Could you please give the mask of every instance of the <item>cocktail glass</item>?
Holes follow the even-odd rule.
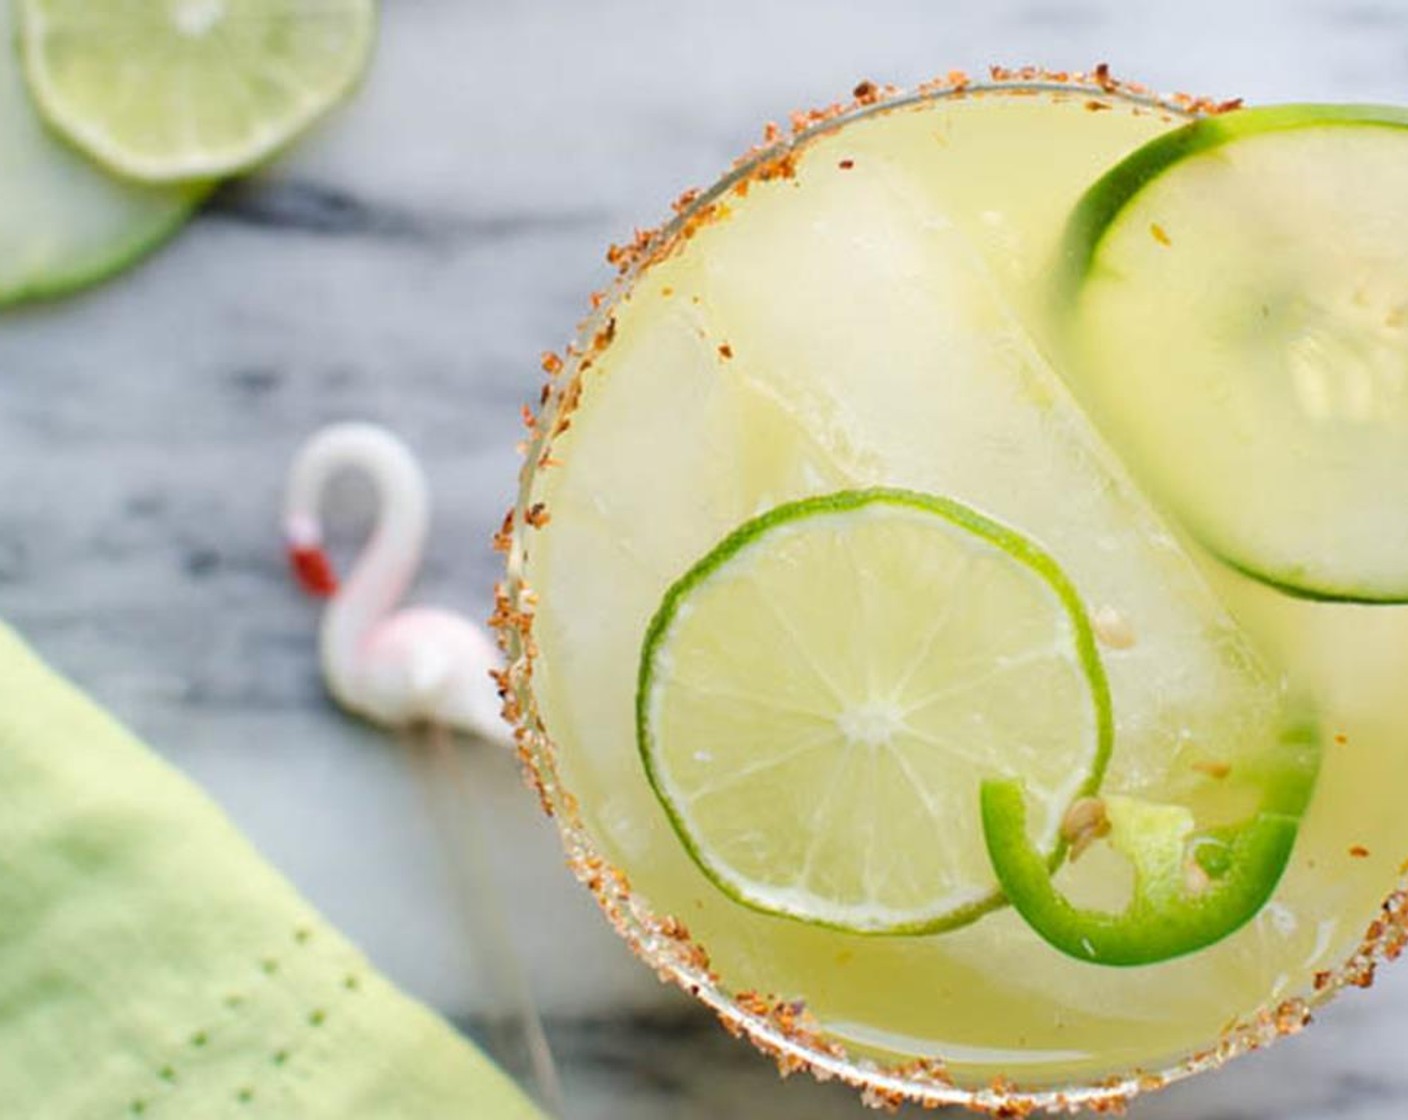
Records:
[[[568,353],[543,360],[549,378],[538,414],[529,419],[519,497],[497,541],[508,560],[494,618],[508,659],[501,687],[527,772],[561,833],[571,867],[643,962],[714,1010],[726,1028],[774,1057],[785,1074],[799,1069],[854,1084],[872,1106],[957,1104],[1000,1114],[1111,1107],[1300,1030],[1315,1008],[1346,986],[1367,986],[1379,961],[1397,956],[1408,934],[1408,896],[1384,892],[1401,873],[1390,850],[1408,851],[1408,836],[1392,825],[1394,727],[1402,725],[1391,670],[1408,666],[1408,621],[1392,610],[1367,620],[1350,607],[1296,601],[1200,558],[1206,580],[1279,665],[1321,698],[1330,744],[1315,801],[1284,889],[1242,939],[1242,955],[1203,966],[1196,956],[1142,990],[1139,974],[1084,965],[1097,1001],[1130,1002],[1131,1014],[1072,1009],[1072,1044],[1065,1050],[1026,1040],[1017,1020],[1001,1046],[1003,1004],[1013,998],[980,964],[986,918],[968,929],[964,961],[927,973],[922,950],[906,974],[902,938],[876,951],[875,940],[828,931],[796,931],[786,919],[760,917],[723,898],[708,899],[708,937],[690,934],[696,918],[638,888],[635,861],[649,862],[649,847],[675,839],[658,821],[631,852],[632,817],[660,812],[645,786],[623,791],[578,780],[591,767],[564,754],[564,731],[542,711],[542,680],[571,671],[545,657],[535,625],[545,605],[530,582],[535,549],[557,511],[544,497],[547,473],[572,469],[571,450],[557,457],[575,415],[617,340],[617,310],[659,275],[662,262],[689,254],[691,240],[757,193],[792,183],[799,164],[839,155],[838,170],[850,170],[845,139],[884,119],[926,120],[938,145],[946,144],[946,105],[1062,105],[1062,113],[1118,117],[1127,133],[1083,172],[1092,180],[1116,157],[1159,130],[1234,106],[1117,83],[1101,68],[1090,74],[997,71],[982,85],[956,74],[907,94],[862,83],[852,103],[796,117],[789,135],[776,131],[713,187],[681,198],[672,221],[610,253],[621,274],[609,291],[599,294]],[[1051,144],[1036,116],[1007,134],[1009,147],[1028,129],[1031,150],[1003,165],[1026,184],[968,182],[953,189],[975,203],[991,277],[1038,292],[1042,278],[1022,274],[1035,254],[1028,245],[1004,256],[1027,232],[1009,201],[1025,191],[1034,210],[1065,211],[1072,200],[1039,184],[1067,173],[1038,153],[1081,142],[1074,133]],[[1172,993],[1204,967],[1211,989],[1259,954],[1269,964],[1246,988],[1228,992],[1214,1024],[1206,1000],[1180,1007]],[[775,984],[748,962],[748,943],[763,944],[777,928],[782,940],[760,956],[794,954],[808,963]],[[948,1003],[955,1021],[989,1005],[993,1024],[977,1047],[932,1026]],[[883,1009],[932,1004],[926,1030],[888,1029]],[[1059,1017],[1075,973],[1066,972],[1039,996],[1040,1015]],[[1038,309],[1027,314],[1034,353],[1046,350],[1053,328]],[[748,929],[721,954],[731,906]],[[872,1000],[847,1000],[843,988],[891,989]],[[835,1010],[848,1004],[872,1009],[866,1025]],[[1154,1024],[1165,998],[1176,1030]],[[622,734],[621,756],[635,759],[635,739]],[[853,961],[873,951],[886,959],[855,968]],[[986,187],[999,199],[990,212],[980,209]],[[1029,224],[1051,226],[1056,218],[1043,211]]]

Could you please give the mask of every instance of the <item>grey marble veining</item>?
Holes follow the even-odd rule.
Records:
[[[771,117],[843,94],[862,76],[908,84],[954,67],[979,71],[989,62],[1081,68],[1101,59],[1156,86],[1255,99],[1408,99],[1408,3],[1138,3],[1133,0],[879,0],[723,0],[689,9],[641,0],[386,0],[376,64],[358,99],[295,151],[251,180],[221,189],[183,237],[139,269],[88,295],[0,318],[0,615],[217,797],[277,864],[397,980],[471,1026],[481,997],[459,944],[444,873],[405,762],[382,737],[338,715],[323,698],[314,656],[315,609],[289,587],[275,533],[282,473],[298,440],[324,421],[356,415],[392,424],[425,456],[439,508],[420,596],[484,615],[497,566],[486,542],[511,494],[518,408],[537,388],[537,354],[564,342],[589,290],[605,279],[604,245],[660,217],[682,187],[711,180]],[[555,838],[503,756],[471,757],[512,915],[566,1070],[574,1120],[863,1116],[851,1092],[802,1080],[781,1084],[770,1066],[634,963],[563,869]],[[1408,1113],[1408,968],[1336,1006],[1308,1035],[1136,1106],[1145,1120],[1386,1119]],[[339,547],[354,548],[366,494],[349,485],[338,496]]]

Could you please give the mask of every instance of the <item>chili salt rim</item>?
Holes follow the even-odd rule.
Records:
[[[804,145],[858,118],[971,94],[1066,94],[1087,98],[1086,108],[1099,112],[1117,98],[1141,109],[1192,118],[1240,108],[1241,99],[1220,101],[1181,93],[1159,94],[1138,83],[1115,79],[1103,63],[1089,72],[993,67],[981,84],[958,70],[908,91],[864,81],[847,101],[791,115],[788,129],[767,124],[762,143],[743,155],[713,187],[687,190],[673,203],[674,216],[655,229],[636,229],[628,242],[610,247],[606,257],[619,273],[609,288],[591,295],[591,310],[563,354],[544,353],[541,364],[546,377],[535,411],[525,406],[519,495],[494,537],[494,548],[506,554],[505,579],[495,586],[495,610],[489,621],[506,656],[506,668],[495,672],[504,718],[511,724],[526,783],[535,790],[545,813],[556,821],[572,873],[591,891],[610,923],[661,980],[677,985],[713,1010],[726,1030],[774,1058],[783,1077],[805,1070],[821,1081],[837,1079],[857,1088],[866,1105],[892,1113],[907,1102],[929,1109],[954,1105],[1001,1117],[1077,1111],[1118,1112],[1134,1097],[1222,1064],[1306,1027],[1315,1011],[1345,987],[1369,988],[1379,963],[1396,959],[1408,944],[1408,863],[1354,953],[1337,969],[1318,972],[1306,992],[1271,1004],[1224,1027],[1216,1042],[1159,1071],[1140,1070],[1054,1089],[1027,1087],[999,1078],[979,1089],[957,1086],[939,1057],[887,1064],[855,1055],[823,1032],[803,1001],[723,988],[706,952],[677,917],[656,914],[632,889],[627,875],[601,855],[580,816],[576,799],[561,782],[554,744],[543,723],[530,685],[538,652],[532,631],[537,597],[524,579],[525,538],[550,522],[550,511],[532,496],[536,474],[559,464],[550,452],[555,438],[567,430],[582,394],[582,377],[615,337],[614,306],[647,268],[690,240],[702,225],[727,216],[726,198],[745,195],[753,183],[792,176]]]

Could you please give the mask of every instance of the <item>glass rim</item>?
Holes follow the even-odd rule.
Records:
[[[511,724],[524,776],[557,826],[571,872],[592,893],[611,925],[646,965],[713,1011],[728,1032],[774,1058],[783,1076],[806,1070],[819,1080],[840,1080],[859,1090],[864,1104],[892,1111],[907,1102],[925,1107],[958,1106],[995,1115],[1118,1109],[1136,1097],[1220,1065],[1306,1027],[1315,1011],[1346,987],[1368,988],[1379,963],[1396,959],[1408,944],[1408,864],[1353,953],[1337,968],[1316,973],[1304,991],[1271,1001],[1224,1027],[1214,1041],[1156,1070],[1133,1069],[1099,1079],[1026,1087],[1000,1076],[982,1087],[961,1086],[948,1074],[941,1055],[889,1064],[850,1052],[809,1015],[804,1001],[726,990],[711,968],[707,952],[674,916],[655,913],[648,901],[633,893],[628,876],[603,856],[581,816],[577,800],[560,778],[556,746],[541,718],[531,683],[538,652],[532,631],[536,597],[524,578],[524,535],[546,523],[546,511],[533,501],[533,483],[580,397],[581,377],[614,336],[613,308],[651,265],[680,245],[714,215],[722,198],[754,182],[790,176],[796,156],[808,143],[861,119],[936,101],[974,95],[1066,94],[1128,103],[1190,120],[1240,108],[1241,101],[1157,93],[1146,86],[1113,78],[1104,64],[1089,72],[991,68],[985,82],[957,72],[907,90],[862,81],[850,101],[792,115],[788,133],[769,124],[762,144],[747,152],[708,189],[686,191],[673,205],[674,216],[655,229],[637,231],[629,244],[611,246],[606,258],[618,271],[613,283],[591,296],[591,309],[562,355],[546,353],[541,364],[547,376],[538,411],[525,409],[524,457],[515,500],[493,542],[506,556],[504,578],[495,588],[495,611],[490,620],[505,656],[505,667],[495,673],[505,719]]]

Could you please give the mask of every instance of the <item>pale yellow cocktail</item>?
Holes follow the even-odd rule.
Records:
[[[965,1100],[983,1105],[1118,1098],[1304,1024],[1309,1006],[1341,982],[1408,849],[1397,793],[1407,782],[1408,612],[1291,596],[1216,559],[1172,516],[1091,416],[1056,286],[1071,214],[1090,185],[1139,146],[1218,107],[1129,96],[1102,77],[1093,83],[1018,82],[885,99],[866,87],[862,105],[756,157],[639,248],[559,369],[531,432],[499,618],[512,660],[510,698],[526,754],[566,832],[576,867],[645,956],[772,1050],[865,1084],[874,1099]],[[1070,804],[1083,790],[1187,806],[1202,824],[1236,821],[1255,808],[1269,758],[1292,727],[1313,725],[1321,770],[1291,858],[1272,897],[1248,923],[1205,949],[1138,967],[1106,967],[1055,950],[1010,907],[992,906],[974,783],[1001,746],[949,770],[912,774],[920,742],[949,743],[918,714],[934,689],[894,707],[913,727],[870,700],[838,702],[835,735],[790,762],[803,789],[839,749],[895,745],[890,762],[844,761],[799,809],[741,766],[700,778],[673,822],[641,758],[641,645],[670,588],[739,525],[798,499],[880,487],[944,496],[1022,532],[1061,568],[1083,605],[1107,687],[1112,740],[1107,760],[1039,736],[1079,707],[1064,697],[1079,669],[1026,679],[1003,674],[1032,660],[1006,649],[960,681],[978,741],[1002,743],[1004,713],[1028,713],[1019,727],[1047,798],[1035,805],[1036,831],[1070,840]],[[823,650],[821,676],[865,625],[912,631],[920,659],[933,602],[911,612],[847,605],[840,585],[826,619],[787,648]],[[781,702],[770,666],[738,671],[710,716],[745,740]],[[1056,877],[1074,901],[1116,907],[1130,888],[1121,856],[1098,843]],[[748,863],[786,850],[773,814],[817,826],[787,877]],[[737,847],[706,875],[690,831]],[[873,850],[859,856],[853,833],[832,851],[838,828],[867,830]],[[757,645],[744,635],[719,658],[744,665]],[[719,766],[710,749],[680,765]],[[833,909],[806,909],[831,889]],[[909,779],[926,797],[895,794]],[[771,822],[745,836],[748,816]],[[923,898],[923,881],[951,885]]]

